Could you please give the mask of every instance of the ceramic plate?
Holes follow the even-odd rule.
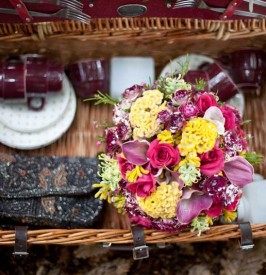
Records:
[[[197,54],[188,54],[190,55],[185,55],[178,57],[173,60],[168,64],[165,66],[160,75],[160,76],[164,76],[167,73],[171,73],[171,74],[176,71],[180,71],[181,65],[185,63],[188,56],[189,60],[189,70],[197,70],[201,64],[206,63],[212,63],[216,61],[212,58],[208,56]],[[229,100],[226,102],[229,104],[236,107],[239,111],[241,116],[243,116],[244,110],[244,97],[242,93],[240,93],[242,92],[238,93],[233,97]]]
[[[76,110],[76,96],[72,86],[65,77],[64,85],[64,89],[68,89],[69,96],[69,100],[65,110],[59,120],[58,120],[50,127],[37,132],[29,133],[24,133],[13,130],[0,123],[0,142],[3,144],[13,148],[27,150],[35,149],[43,147],[48,145],[54,142],[58,139],[67,131],[71,124],[75,116]]]
[[[36,111],[29,109],[26,103],[12,104],[8,104],[4,102],[0,102],[0,123],[1,123],[12,130],[24,133],[31,133],[46,129],[58,121],[65,111],[69,101],[70,93],[70,89],[65,87],[69,87],[68,82],[66,75],[64,75],[63,80],[63,87],[61,92],[48,94],[44,108],[40,111]]]

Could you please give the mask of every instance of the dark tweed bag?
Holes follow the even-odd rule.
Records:
[[[100,182],[97,174],[98,166],[98,158],[74,157],[42,156],[32,157],[20,155],[0,154],[0,222],[2,226],[19,225],[24,224],[33,227],[70,228],[98,228],[103,208],[103,203],[97,199],[95,199],[92,184]]]

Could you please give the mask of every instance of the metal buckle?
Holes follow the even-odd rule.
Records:
[[[13,255],[16,256],[26,256],[30,254],[27,252],[13,252]]]
[[[147,245],[143,245],[143,246],[134,247],[133,250],[133,259],[136,260],[144,259],[149,257],[149,247]]]
[[[254,246],[254,244],[245,245],[241,245],[240,243],[240,248],[243,250],[248,250],[253,248]]]
[[[27,252],[27,226],[15,226],[15,242],[13,255],[16,256],[26,256],[30,253]]]
[[[252,228],[250,223],[248,222],[241,222],[240,224],[239,222],[240,236],[241,234],[240,243],[240,248],[245,251],[246,251],[253,248],[254,246],[252,234]]]

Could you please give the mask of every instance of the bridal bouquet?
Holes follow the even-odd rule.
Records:
[[[200,232],[207,230],[214,221],[233,222],[237,216],[236,210],[241,196],[243,186],[252,182],[253,168],[250,162],[254,155],[248,152],[247,139],[244,132],[241,128],[243,122],[237,109],[225,103],[221,103],[215,93],[209,93],[205,91],[205,83],[200,80],[194,85],[185,82],[182,73],[174,76],[166,75],[157,80],[153,85],[134,85],[123,92],[121,101],[116,100],[100,93],[95,96],[96,103],[107,103],[114,104],[112,123],[105,130],[105,152],[99,155],[101,181],[93,186],[99,189],[95,197],[106,200],[118,208],[119,212],[126,213],[133,223],[149,228],[168,231],[179,231],[187,227]]]

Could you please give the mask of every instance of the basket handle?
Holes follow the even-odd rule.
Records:
[[[241,5],[244,0],[234,0],[230,2],[227,7],[225,11],[222,15],[219,16],[220,20],[227,20],[231,18],[234,14],[234,13],[239,6]]]
[[[33,22],[33,18],[32,17],[29,13],[26,6],[25,5],[21,0],[9,0],[9,1],[17,12],[18,14],[18,15],[23,22],[24,23],[29,23]]]

